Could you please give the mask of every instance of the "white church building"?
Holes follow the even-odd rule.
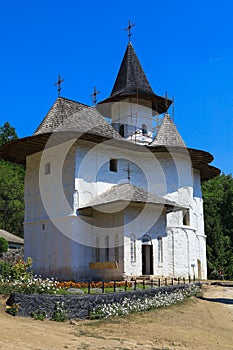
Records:
[[[163,97],[154,94],[131,43],[129,41],[110,97],[92,107],[59,96],[37,129],[33,136],[23,138],[10,143],[1,148],[0,155],[3,159],[26,165],[25,190],[25,207],[24,240],[25,258],[32,257],[34,272],[47,277],[53,276],[63,280],[120,280],[137,276],[192,277],[207,279],[206,246],[206,238],[204,230],[203,203],[200,183],[219,175],[219,170],[209,164],[214,158],[205,151],[187,148],[168,112],[172,102],[167,96]]]

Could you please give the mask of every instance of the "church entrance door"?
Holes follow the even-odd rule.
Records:
[[[142,247],[142,275],[153,275],[153,246],[152,244],[146,245],[143,244]]]

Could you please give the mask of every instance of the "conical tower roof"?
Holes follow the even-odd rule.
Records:
[[[136,54],[131,43],[129,42],[121,64],[114,86],[110,96],[126,95],[147,94],[154,94],[148,80]]]
[[[186,146],[174,123],[170,117],[169,114],[165,114],[165,115],[159,128],[156,136],[152,143],[151,142],[150,146],[169,146],[186,147]]]
[[[140,104],[148,105],[149,100],[152,104],[152,108],[157,114],[165,113],[168,109],[172,102],[172,101],[167,98],[156,95],[153,91],[137,56],[131,42],[129,42],[126,49],[118,74],[110,96],[110,97],[100,102],[98,105],[110,103],[119,101],[124,100],[128,98],[134,98]]]

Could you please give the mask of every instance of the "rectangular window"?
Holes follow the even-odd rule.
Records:
[[[190,226],[190,214],[189,210],[184,210],[182,214],[183,214],[183,225],[188,226]]]
[[[105,261],[109,261],[110,255],[109,240],[109,236],[106,236],[105,239]]]
[[[158,263],[161,264],[163,263],[163,245],[162,238],[160,237],[158,237]]]
[[[135,263],[136,261],[136,238],[134,234],[132,234],[131,237],[130,247],[131,259],[131,263]]]
[[[113,172],[117,172],[117,159],[110,159],[109,168],[109,170]]]
[[[44,166],[44,174],[47,175],[51,173],[51,167],[50,163],[46,163]]]

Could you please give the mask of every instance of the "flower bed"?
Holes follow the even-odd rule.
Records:
[[[87,282],[79,282],[67,281],[65,282],[59,282],[57,285],[58,288],[64,288],[69,289],[67,288],[72,288],[87,289],[89,285],[90,287],[91,288],[102,288],[102,286],[103,282],[99,281],[95,282],[90,282],[90,284]],[[114,288],[114,283],[113,281],[111,282],[104,282],[104,288]],[[115,282],[115,286],[120,287],[125,287],[125,281],[121,281],[119,282]],[[132,287],[132,283],[131,282],[127,282],[127,287]]]
[[[126,297],[120,302],[109,304],[96,305],[90,313],[90,319],[97,319],[102,318],[104,319],[115,316],[125,316],[133,312],[147,311],[153,309],[161,307],[165,307],[176,303],[181,302],[186,298],[190,296],[195,295],[200,293],[200,287],[194,284],[191,288],[187,289],[186,288],[171,290],[171,292],[167,291],[166,292],[160,291],[152,296],[140,297],[134,294],[132,298]]]

